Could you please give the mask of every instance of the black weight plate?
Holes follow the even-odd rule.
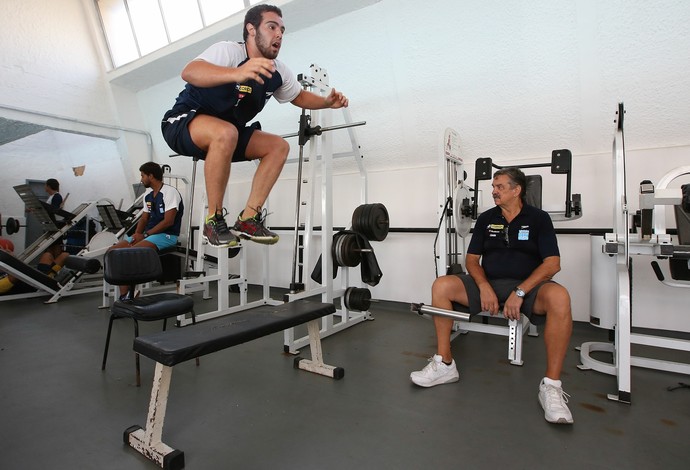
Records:
[[[346,234],[344,238],[341,251],[339,253],[343,261],[343,266],[354,267],[360,264],[361,258],[361,254],[358,250],[359,248],[357,244],[356,236],[352,234]]]
[[[354,210],[351,222],[351,226],[353,231],[359,231],[358,228],[360,225],[360,221],[361,215],[364,205],[360,205]]]
[[[378,203],[371,205],[367,222],[369,230],[367,236],[369,240],[382,241],[386,238],[389,230],[389,216],[387,210],[383,204]]]
[[[11,217],[7,219],[6,226],[6,230],[9,235],[11,235],[19,232],[20,226],[20,224],[18,220]]]

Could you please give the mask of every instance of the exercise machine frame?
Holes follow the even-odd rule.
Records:
[[[363,164],[363,155],[354,127],[365,124],[364,122],[354,122],[348,108],[341,108],[345,124],[332,126],[332,111],[303,111],[300,122],[298,172],[292,279],[290,290],[284,297],[285,302],[320,295],[322,302],[331,303],[340,298],[340,308],[336,308],[336,312],[321,319],[320,337],[326,337],[372,318],[370,312],[348,310],[343,297],[350,284],[350,268],[342,267],[340,271],[340,287],[336,287],[332,276],[334,260],[331,255],[333,240],[333,162],[334,158],[353,157],[357,165],[360,178],[360,204],[367,204],[368,188],[367,174]],[[317,286],[308,276],[305,284],[299,277],[304,277],[305,269],[312,267],[312,246],[315,230],[315,212],[317,200],[317,188],[315,183],[320,176],[321,230],[320,251],[322,255],[321,273],[322,277],[321,285]],[[303,87],[317,94],[326,95],[330,92],[328,72],[317,65],[311,65],[310,76],[299,74],[298,79]],[[309,335],[296,337],[294,327],[284,331],[284,348],[286,352],[295,353],[301,348],[309,344]],[[347,128],[351,149],[340,153],[333,153],[333,140],[329,131]],[[301,199],[303,186],[307,186],[308,197]],[[306,179],[302,177],[304,163],[308,166]],[[304,223],[300,219],[300,208],[304,208]],[[308,143],[309,154],[305,156],[304,147]],[[298,253],[302,254],[300,263]],[[293,134],[284,137],[297,136]]]
[[[690,341],[657,335],[632,333],[631,306],[632,283],[631,276],[631,255],[641,255],[668,258],[690,259],[690,246],[673,244],[673,239],[666,231],[665,205],[677,205],[682,203],[682,190],[667,188],[670,182],[681,176],[690,174],[690,166],[680,167],[670,171],[659,180],[656,188],[647,181],[643,181],[640,186],[641,232],[630,233],[629,222],[630,218],[626,190],[626,162],[623,125],[625,111],[623,103],[619,103],[613,145],[614,201],[614,232],[605,234],[601,256],[615,257],[616,306],[612,325],[603,324],[599,320],[590,322],[595,326],[604,327],[612,326],[615,330],[614,341],[609,343],[599,342],[585,342],[580,347],[580,369],[585,370],[591,369],[611,375],[616,375],[618,392],[606,395],[612,400],[630,404],[632,388],[631,367],[635,366],[690,375],[690,364],[632,355],[631,345],[635,344],[674,350],[690,351]],[[614,362],[610,363],[592,358],[591,354],[597,351],[611,353]],[[657,270],[661,282],[671,287],[690,287],[690,282],[667,282]],[[654,232],[649,229],[653,220]]]
[[[441,240],[437,256],[435,249],[436,275],[441,276],[461,269],[465,251],[465,238],[470,232],[472,221],[477,219],[479,192],[479,182],[483,180],[491,180],[493,176],[492,168],[500,169],[504,167],[493,163],[491,157],[478,158],[475,163],[475,177],[474,188],[468,188],[465,182],[467,176],[464,169],[464,161],[460,154],[459,133],[448,127],[444,132],[443,149],[440,153],[439,168],[439,236]],[[522,315],[520,320],[509,319],[506,326],[489,323],[490,313],[481,311],[482,322],[471,322],[468,308],[461,311],[453,311],[422,305],[414,305],[412,310],[424,315],[439,315],[454,318],[451,341],[459,335],[473,331],[508,337],[508,361],[514,365],[522,365],[522,341],[524,334],[538,336],[537,327],[531,324],[526,316]],[[571,170],[572,156],[570,150],[553,150],[551,162],[519,165],[510,165],[520,168],[534,168],[551,167],[551,174],[562,174],[566,176],[566,189],[565,208],[561,211],[549,211],[552,220],[574,220],[582,216],[580,194],[571,194]]]

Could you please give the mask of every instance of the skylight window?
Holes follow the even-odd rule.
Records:
[[[100,15],[101,22],[110,53],[113,67],[116,68],[138,59],[175,41],[202,29],[233,14],[246,9],[260,0],[94,0]]]

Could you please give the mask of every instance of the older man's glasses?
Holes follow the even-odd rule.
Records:
[[[510,246],[509,231],[509,227],[510,226],[506,225],[503,230],[504,240],[505,245],[508,247]]]

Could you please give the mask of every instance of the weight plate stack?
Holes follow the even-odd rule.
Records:
[[[343,234],[336,234],[332,248],[333,254],[332,252],[333,258],[338,266],[347,267],[353,267],[358,266],[361,261],[361,253],[357,244],[356,236],[353,234],[341,233]]]
[[[363,288],[350,287],[346,289],[343,298],[345,308],[349,310],[360,311],[368,311],[371,305],[371,293],[369,289]]]
[[[389,216],[386,207],[380,203],[375,203],[371,204],[366,204],[358,206],[353,213],[352,222],[352,230],[361,234],[371,241],[383,241],[387,236],[389,229]]]

